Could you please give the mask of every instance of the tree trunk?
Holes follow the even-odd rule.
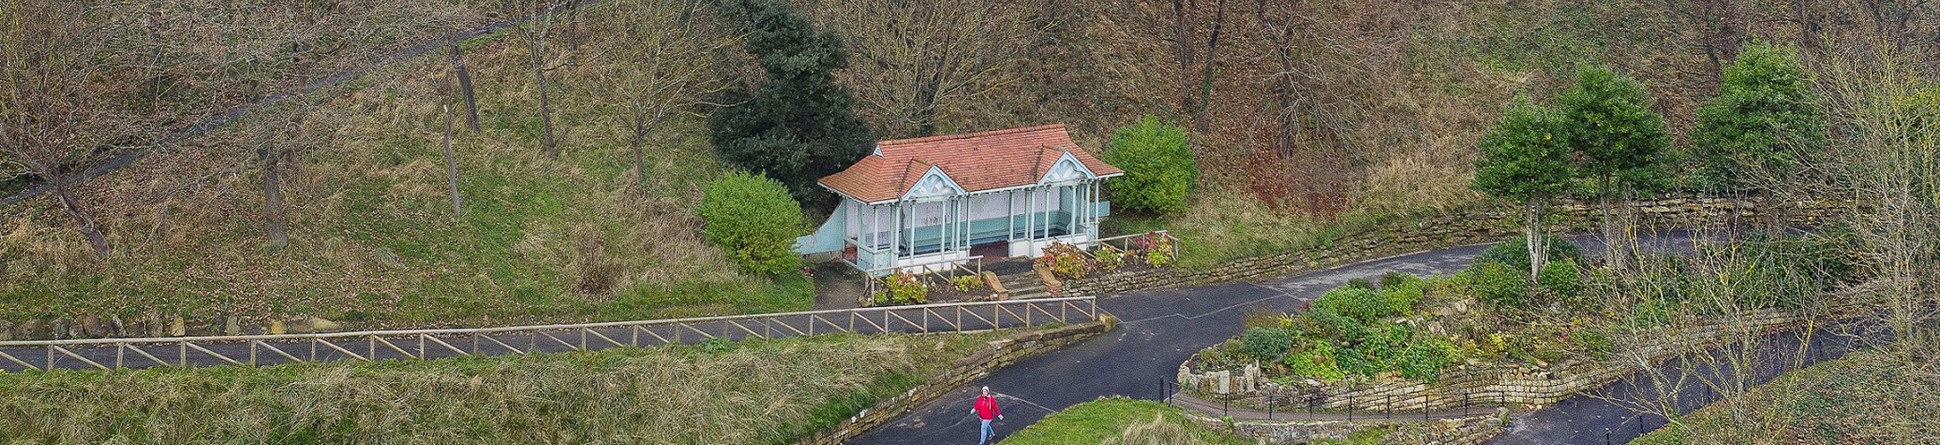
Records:
[[[280,179],[277,167],[281,156],[265,149],[261,154],[264,172],[266,232],[269,241],[273,247],[281,248],[287,246],[287,242],[283,204],[280,192]]]
[[[542,28],[537,28],[531,31],[533,36],[529,45],[533,72],[539,93],[540,112],[542,120],[542,148],[546,154],[556,158],[559,153],[554,136],[553,128],[549,105],[548,83],[545,74],[544,51],[544,41],[547,32]]]
[[[648,194],[646,172],[644,166],[644,153],[643,149],[645,128],[644,123],[636,122],[633,129],[630,144],[633,152],[636,174],[636,178],[641,188],[642,198],[646,198]]]
[[[443,150],[447,163],[448,179],[453,207],[454,215],[462,213],[461,199],[458,188],[455,158],[451,144],[454,116],[447,105],[444,109],[446,116],[443,144]]]
[[[1615,269],[1621,269],[1627,259],[1625,251],[1628,247],[1628,240],[1614,211],[1615,193],[1611,176],[1606,174],[1601,177],[1599,195],[1602,224],[1603,240],[1605,244],[1605,258],[1606,264]]]
[[[67,183],[58,173],[47,175],[55,190],[64,211],[74,219],[75,229],[87,237],[97,256],[104,259],[108,257],[111,251],[110,245],[101,231],[90,209],[73,194]]]
[[[1226,0],[1218,0],[1217,9],[1202,63],[1203,67],[1199,88],[1200,96],[1196,103],[1196,108],[1190,110],[1193,114],[1195,128],[1202,132],[1207,131],[1209,126],[1207,115],[1211,100],[1215,70],[1216,52],[1220,44],[1221,33],[1223,25]]]
[[[1196,1],[1190,4],[1185,0],[1173,0],[1173,8],[1175,12],[1175,38],[1178,52],[1177,57],[1180,68],[1179,76],[1180,98],[1180,109],[1182,113],[1190,113],[1195,109],[1194,100],[1194,86],[1190,76],[1195,59],[1195,45],[1191,42],[1192,30],[1195,25],[1194,13],[1196,8]]]
[[[472,79],[467,68],[463,63],[459,45],[452,44],[450,58],[455,70],[462,96],[465,102],[467,122],[468,128],[474,132],[479,131],[478,115]]]
[[[1533,278],[1539,275],[1541,269],[1546,261],[1546,246],[1542,237],[1541,223],[1542,205],[1540,199],[1531,199],[1527,204],[1525,219],[1525,228],[1526,244],[1529,254],[1531,269],[1529,274]]]

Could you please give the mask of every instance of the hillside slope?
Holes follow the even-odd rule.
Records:
[[[648,183],[634,181],[623,104],[610,92],[613,82],[640,75],[638,67],[611,60],[609,49],[639,43],[617,38],[622,27],[670,26],[631,18],[655,3],[603,2],[555,18],[549,39],[550,100],[564,147],[556,159],[542,153],[536,87],[523,34],[499,32],[464,44],[480,104],[481,130],[458,129],[453,140],[463,212],[451,212],[441,144],[446,104],[456,104],[450,65],[440,53],[405,60],[323,93],[297,132],[274,129],[286,112],[268,109],[80,187],[116,250],[97,260],[55,200],[45,196],[0,210],[0,319],[177,313],[204,322],[231,315],[252,321],[316,315],[364,326],[410,326],[657,317],[805,308],[810,284],[799,276],[775,280],[739,275],[700,237],[693,209],[700,186],[723,170],[705,138],[704,107],[688,111],[647,138]],[[1603,63],[1643,80],[1674,128],[1688,127],[1694,107],[1713,93],[1712,56],[1750,38],[1809,44],[1816,59],[1893,41],[1940,63],[1940,17],[1933,8],[1874,14],[1859,2],[1812,2],[1806,5],[1569,0],[1229,2],[1112,2],[1100,0],[982,1],[796,0],[803,11],[849,42],[851,65],[837,76],[857,93],[859,113],[882,139],[1064,121],[1083,146],[1102,147],[1113,129],[1148,113],[1190,125],[1205,174],[1192,210],[1172,217],[1114,216],[1115,230],[1172,229],[1185,240],[1188,267],[1318,243],[1343,229],[1478,204],[1468,185],[1475,142],[1511,96],[1545,97],[1565,87],[1578,62]],[[475,2],[440,2],[414,14],[365,2],[332,2],[343,10],[393,11],[417,21],[376,14],[299,26],[264,18],[182,19],[187,12],[161,14],[184,31],[159,36],[171,57],[213,59],[162,72],[182,82],[160,101],[169,110],[214,110],[249,99],[237,92],[263,84],[241,61],[284,57],[267,43],[250,52],[191,51],[226,41],[270,41],[287,27],[324,35],[317,42],[349,41],[343,54],[367,55],[518,13]],[[263,179],[253,148],[283,138],[311,141],[284,160],[291,247],[271,248],[263,233]],[[730,45],[704,68],[726,82],[753,83],[759,75],[738,46]],[[1722,29],[1691,14],[1722,4],[1730,19]],[[108,7],[110,23],[136,23],[149,11]],[[699,1],[683,20],[721,20]],[[185,122],[198,112],[168,110],[159,121]],[[311,71],[325,72],[355,63],[328,58]],[[212,32],[237,21],[255,24],[230,34]],[[211,5],[173,1],[182,12]]]

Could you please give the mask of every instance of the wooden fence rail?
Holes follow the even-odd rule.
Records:
[[[39,371],[58,369],[135,369],[160,366],[256,366],[336,360],[370,361],[392,359],[415,360],[450,357],[540,353],[692,343],[710,340],[764,339],[839,333],[873,334],[963,332],[1098,320],[1099,314],[1094,296],[956,303],[729,316],[571,324],[476,328],[366,331],[331,333],[184,337],[0,341],[0,372]]]

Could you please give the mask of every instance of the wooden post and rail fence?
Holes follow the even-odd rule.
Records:
[[[1077,297],[956,303],[673,319],[501,327],[365,331],[329,333],[182,337],[0,341],[0,372],[41,371],[56,369],[135,369],[162,366],[259,366],[339,360],[372,361],[390,359],[419,360],[448,357],[544,353],[692,343],[716,339],[764,339],[838,333],[869,334],[968,332],[1099,320],[1095,297]]]

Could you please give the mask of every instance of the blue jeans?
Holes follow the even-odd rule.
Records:
[[[979,445],[985,444],[994,434],[991,424],[992,421],[988,419],[981,419],[981,428]]]

